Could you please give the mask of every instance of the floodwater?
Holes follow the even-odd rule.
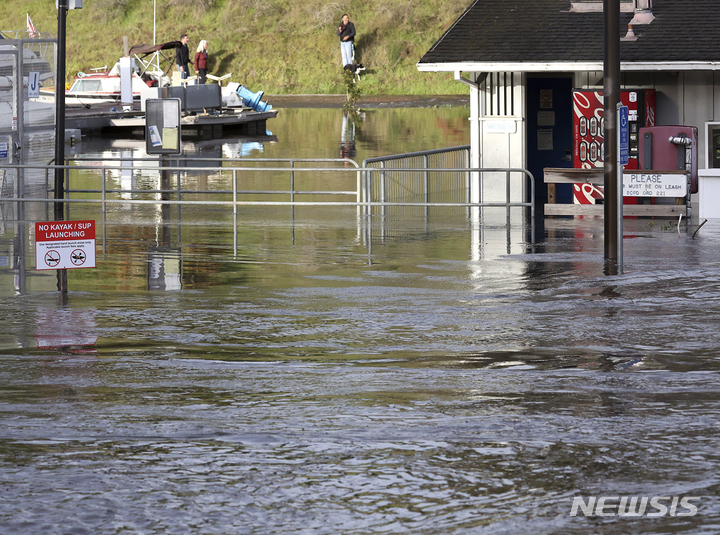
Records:
[[[365,217],[351,207],[244,207],[235,218],[228,207],[117,205],[108,210],[95,269],[69,270],[67,296],[55,292],[55,272],[36,271],[26,222],[3,218],[0,250],[0,534],[179,533],[412,534],[714,534],[720,532],[720,450],[720,361],[720,224],[655,220],[625,220],[624,274],[609,276],[603,270],[603,223],[598,219],[559,218],[536,222],[534,243],[524,217],[514,217],[507,228],[488,215],[437,209],[422,213]],[[467,107],[373,108],[355,131],[355,159],[467,143]],[[338,157],[346,133],[340,109],[292,108],[267,124],[274,140],[234,140],[196,149],[278,157]],[[76,149],[83,155],[114,154],[135,149],[85,140]],[[649,503],[639,516],[617,515],[621,497]],[[608,500],[589,516],[571,506],[576,497]],[[72,205],[71,218],[103,220],[96,206]]]

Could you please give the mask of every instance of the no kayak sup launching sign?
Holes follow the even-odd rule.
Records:
[[[70,221],[36,222],[35,231],[36,270],[83,268],[95,268],[95,221],[87,220],[85,221]]]

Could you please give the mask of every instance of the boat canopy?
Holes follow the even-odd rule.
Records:
[[[157,59],[156,65],[158,70],[161,70],[159,57],[162,57],[168,64],[167,68],[163,70],[162,74],[166,76],[172,68],[174,64],[175,56],[174,52],[170,58],[164,54],[163,51],[176,49],[182,46],[182,42],[178,41],[172,41],[161,44],[153,45],[146,44],[134,45],[129,51],[129,55],[135,57],[142,66],[139,74],[143,77],[153,64],[153,60]],[[148,59],[144,59],[150,56],[152,56]]]
[[[137,55],[142,55],[142,58],[159,51],[164,50],[178,48],[183,44],[179,41],[172,41],[161,44],[153,45],[147,44],[143,44],[135,45],[130,49],[129,54],[130,56]]]

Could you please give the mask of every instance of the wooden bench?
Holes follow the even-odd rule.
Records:
[[[544,205],[544,215],[569,216],[583,215],[604,216],[604,204],[557,204],[556,184],[566,184],[585,183],[600,186],[604,185],[604,169],[544,168],[544,180],[548,188],[548,203]],[[675,198],[675,204],[623,204],[623,216],[629,216],[678,218],[680,214],[687,215],[686,198],[681,198]],[[686,174],[682,171],[662,171],[663,174]],[[640,199],[648,199],[647,196]]]

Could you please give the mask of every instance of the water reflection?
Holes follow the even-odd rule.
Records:
[[[343,115],[341,135],[341,142],[339,156],[341,158],[355,159],[357,152],[355,144],[356,128],[356,123],[361,123],[364,116],[357,112],[344,111]]]
[[[181,248],[151,247],[148,253],[148,290],[182,290],[182,271]]]
[[[241,139],[227,140],[222,144],[222,151],[223,157],[228,158],[254,157],[258,157],[262,156],[264,149],[266,143],[270,143],[277,142],[277,138],[269,130],[266,137],[260,138],[245,137]]]
[[[44,350],[57,350],[65,352],[82,353],[96,352],[97,334],[96,310],[89,308],[79,308],[63,307],[57,308],[41,307],[37,309],[35,320],[36,338],[35,343],[29,346]]]

